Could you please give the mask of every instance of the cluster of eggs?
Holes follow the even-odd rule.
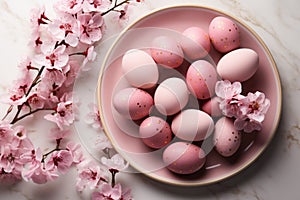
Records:
[[[179,174],[190,174],[196,172],[205,164],[207,153],[193,142],[203,141],[213,134],[216,152],[225,157],[232,156],[239,148],[241,140],[241,135],[234,127],[232,120],[222,116],[214,91],[215,85],[219,78],[231,81],[244,81],[250,78],[256,72],[258,64],[258,56],[256,52],[248,48],[240,48],[240,32],[238,26],[231,20],[225,17],[216,17],[210,22],[208,34],[199,27],[191,27],[184,30],[179,41],[173,38],[165,36],[159,36],[153,40],[152,47],[149,52],[137,49],[132,49],[126,52],[122,59],[122,70],[126,79],[132,87],[120,90],[114,95],[113,102],[114,108],[123,116],[133,120],[140,120],[139,135],[144,144],[153,149],[165,148],[163,152],[162,158],[168,169]],[[159,67],[178,69],[184,61],[184,56],[193,61],[185,75],[185,80],[175,77],[165,79],[158,85],[159,75]],[[211,52],[211,43],[216,51],[226,54],[219,61],[216,68],[204,58]],[[189,100],[191,94],[205,104],[200,109],[185,108]],[[148,116],[154,106],[164,117],[173,116],[171,122],[158,116]],[[174,135],[182,141],[171,143]],[[155,88],[155,92],[152,96],[147,90]],[[213,117],[220,117],[215,125]]]

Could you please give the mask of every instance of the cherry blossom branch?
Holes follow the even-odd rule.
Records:
[[[40,70],[38,72],[35,78],[32,82],[31,85],[28,90],[25,94],[25,98],[26,97],[30,94],[31,91],[36,85],[40,79],[42,73],[45,67],[46,66],[42,66]],[[16,114],[11,122],[11,124],[13,124],[20,120],[19,115],[20,114],[22,109],[26,102],[24,102],[24,103],[19,106],[18,105],[18,110]],[[23,119],[24,117],[20,118]],[[26,117],[27,116],[29,115],[24,116]]]
[[[2,121],[5,120],[5,119],[13,109],[13,105],[11,105],[8,109],[6,113],[2,119],[1,118]]]
[[[116,175],[119,171],[116,169],[109,169],[110,172],[112,176],[111,183],[112,187],[114,187],[116,182]]]
[[[0,101],[10,105],[0,123],[1,145],[7,150],[0,155],[0,163],[7,163],[0,168],[0,183],[9,176],[15,182],[23,179],[39,184],[54,180],[68,171],[75,164],[78,170],[78,177],[76,185],[78,191],[88,188],[100,190],[93,193],[93,198],[97,196],[110,198],[110,192],[116,191],[120,195],[116,199],[132,200],[129,190],[121,191],[121,185],[116,182],[116,174],[129,166],[121,156],[112,151],[112,147],[108,139],[103,134],[101,148],[105,154],[101,159],[102,165],[84,157],[80,145],[72,141],[62,144],[62,139],[66,138],[72,131],[65,128],[72,125],[78,113],[78,102],[73,98],[72,87],[79,73],[89,70],[88,62],[92,62],[96,59],[95,44],[101,40],[104,21],[103,16],[109,13],[116,12],[120,13],[119,19],[126,14],[127,5],[134,0],[116,0],[107,5],[106,11],[102,13],[103,5],[101,1],[81,0],[58,0],[54,7],[59,17],[52,20],[45,16],[45,8],[35,9],[31,19],[33,30],[31,44],[35,51],[35,55],[28,58],[20,64],[22,75],[10,89],[7,95],[0,97]],[[21,125],[14,126],[14,124],[27,117],[43,110],[50,110],[43,119],[56,123],[56,127],[50,130],[50,138],[56,141],[56,147],[42,154],[41,147],[35,147],[27,133],[26,128]],[[94,122],[93,127],[101,128],[101,124],[98,108],[92,115]],[[69,57],[79,55],[85,59],[74,59]],[[5,120],[10,113],[12,118],[10,122]],[[107,193],[103,193],[105,188],[111,190]],[[15,107],[16,112],[11,114]],[[109,177],[111,173],[111,184]]]
[[[55,110],[52,108],[38,108],[40,109],[36,109],[25,114],[19,117],[12,119],[14,120],[10,123],[13,124],[14,124],[19,121],[26,117],[31,115],[40,111],[51,110]]]
[[[44,163],[46,158],[48,158],[46,157],[56,151],[60,151],[61,149],[60,150],[60,145],[62,138],[58,138],[60,139],[56,139],[56,144],[57,142],[55,149],[52,150],[44,154],[43,154],[41,162]]]
[[[125,0],[119,3],[117,3],[117,0],[116,0],[114,6],[101,14],[103,16],[107,14],[112,11],[113,11],[118,7],[126,3],[129,3],[131,1],[129,0]]]

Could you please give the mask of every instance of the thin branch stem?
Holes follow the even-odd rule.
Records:
[[[81,55],[84,56],[84,53],[80,52],[75,53],[69,54],[69,56]]]
[[[25,95],[26,98],[30,93],[31,91],[35,86],[39,80],[42,73],[45,68],[45,66],[42,66],[35,78],[31,84],[30,88],[28,90]],[[18,110],[15,116],[11,122],[11,124],[13,124],[20,120],[19,118],[19,114],[20,114],[22,109],[26,102],[25,101],[22,105],[18,106]],[[24,118],[23,116],[22,118]]]
[[[110,171],[112,176],[111,183],[112,187],[114,187],[116,183],[116,175],[119,171],[115,169],[109,169],[109,171]]]
[[[59,139],[56,140],[57,143],[55,149],[52,150],[44,154],[43,155],[41,162],[44,163],[46,158],[48,158],[46,157],[56,151],[60,151],[61,150],[60,147],[59,148],[62,138]]]
[[[113,11],[118,7],[126,3],[129,3],[130,0],[125,0],[119,3],[117,3],[117,0],[115,1],[115,5],[111,8],[101,14],[103,16],[107,14],[112,11]]]
[[[41,109],[36,109],[25,114],[19,117],[17,115],[16,119],[15,117],[11,123],[12,124],[13,124],[21,120],[26,117],[31,115],[37,112],[44,110],[53,110],[53,108],[39,108]]]
[[[5,115],[2,119],[2,121],[5,120],[5,119],[9,114],[12,110],[13,109],[13,105],[11,105],[8,109]]]

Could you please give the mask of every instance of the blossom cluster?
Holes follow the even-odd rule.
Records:
[[[31,23],[33,32],[31,40],[29,45],[34,49],[34,53],[23,60],[19,66],[21,76],[14,82],[6,94],[0,95],[0,102],[9,105],[6,114],[0,121],[0,183],[14,183],[20,180],[31,181],[38,184],[42,184],[54,180],[60,176],[67,173],[72,166],[77,166],[78,174],[76,187],[80,192],[87,188],[95,190],[91,199],[131,199],[130,190],[122,190],[121,185],[115,183],[115,177],[117,173],[125,169],[128,165],[120,155],[114,152],[110,143],[104,134],[100,134],[96,145],[104,154],[99,163],[85,157],[80,145],[71,141],[69,137],[71,133],[70,127],[79,116],[79,102],[75,97],[72,90],[76,77],[81,73],[90,69],[90,63],[96,60],[95,45],[101,40],[104,29],[104,16],[110,12],[117,13],[120,19],[125,16],[130,0],[117,1],[107,0],[59,0],[54,4],[55,18],[50,18],[46,13],[45,8],[36,9],[32,11]],[[42,151],[46,148],[36,147],[28,134],[25,127],[17,124],[23,119],[40,111],[46,111],[44,119],[54,123],[55,128],[51,129],[48,138],[55,143],[55,147],[47,152]],[[98,129],[102,128],[98,110],[94,105],[92,110],[88,117],[88,121],[93,127]]]
[[[242,130],[247,133],[255,131],[260,131],[262,128],[262,123],[269,108],[270,104],[270,100],[266,98],[264,93],[257,91],[254,93],[248,92],[247,96],[241,95],[242,90],[242,86],[240,82],[236,82],[232,83],[227,80],[222,81],[218,81],[215,88],[216,94],[219,97],[220,101],[219,107],[224,115],[231,118],[235,118],[234,125],[237,130]]]

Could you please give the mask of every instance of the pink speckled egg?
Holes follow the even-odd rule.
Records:
[[[199,60],[192,63],[192,64],[189,68],[186,75],[186,80],[189,90],[190,88],[191,93],[195,95],[198,99],[207,99],[211,97],[215,94],[215,85],[217,81],[217,74],[215,68],[208,62],[204,60]]]
[[[116,93],[113,99],[113,105],[116,110],[122,115],[130,119],[137,120],[149,115],[150,110],[153,105],[153,100],[152,96],[148,93],[140,89],[134,88],[126,88],[121,90]]]
[[[209,26],[209,35],[213,45],[215,49],[219,51],[220,52],[225,53],[237,48],[240,46],[240,33],[239,28],[236,24],[236,23],[229,19],[225,17],[224,17],[219,16],[214,18],[211,22]]]
[[[258,68],[259,63],[259,59],[258,55],[254,50],[247,48],[241,48],[236,50],[235,50],[228,53],[222,57],[219,61],[217,65],[217,71],[219,75],[220,75],[222,79],[231,81],[232,82],[238,81],[241,82],[245,81],[251,78],[256,72]]]
[[[170,68],[175,68],[180,66],[183,62],[183,52],[179,43],[174,39],[170,37],[164,36],[159,36],[154,39],[152,43],[152,47],[150,51],[151,53],[152,58],[159,64],[165,67]]]
[[[126,79],[132,86],[145,89],[153,87],[157,82],[159,77],[158,68],[155,62],[150,55],[145,52],[141,50],[135,49],[131,49],[125,53],[122,59],[122,70]]]
[[[202,29],[198,27],[191,27],[186,29],[183,33],[183,35],[182,39],[180,43],[183,50],[186,56],[190,59],[194,60],[203,58],[208,55],[208,54],[210,50],[210,39],[208,34]]]
[[[213,117],[220,117],[222,114],[222,112],[219,106],[219,99],[218,97],[214,97],[212,98],[203,104],[202,109],[202,110],[208,114]]]
[[[189,109],[185,110],[180,113],[173,119],[171,127],[174,134],[179,138],[183,140],[192,141],[201,141],[205,139],[211,135],[214,129],[214,123],[212,119],[209,115],[202,111],[195,109]]]
[[[189,93],[186,84],[182,79],[178,78],[168,78],[161,83],[156,90],[154,96],[154,102],[156,107],[159,112],[165,115],[172,115],[178,112],[183,109],[186,105],[188,101],[189,97]]]
[[[226,157],[232,156],[238,149],[240,145],[241,141],[241,134],[235,128],[232,119],[226,117],[222,117],[222,118],[218,120],[215,126],[215,130],[213,138],[215,144],[215,148],[218,153],[223,156]]]
[[[169,170],[175,173],[180,174],[190,174],[194,173],[202,168],[205,163],[206,160],[205,153],[201,148],[193,144],[188,143],[184,142],[178,142],[171,144],[167,147],[163,153],[163,160]]]
[[[152,116],[147,118],[141,123],[139,130],[140,137],[141,137],[143,142],[148,146],[152,148],[157,149],[161,148],[168,144],[169,144],[172,139],[172,134],[171,129],[168,123],[164,120],[159,117]]]

